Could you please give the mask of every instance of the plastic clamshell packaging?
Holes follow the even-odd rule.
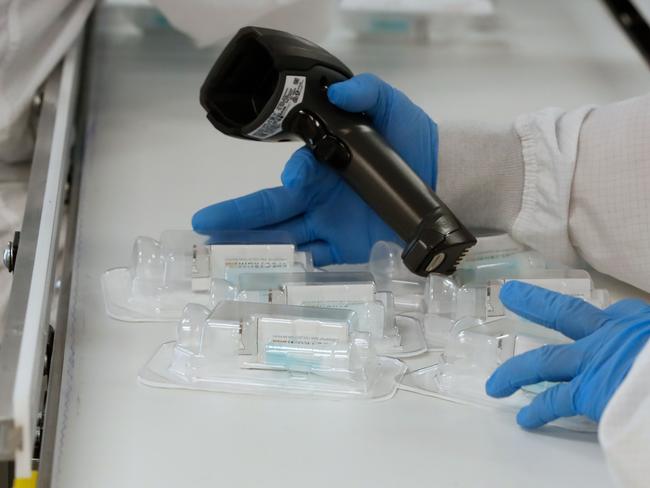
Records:
[[[459,321],[454,325],[439,363],[407,374],[400,387],[404,389],[462,403],[477,404],[513,410],[517,410],[529,404],[535,396],[554,384],[545,382],[525,387],[506,399],[494,399],[485,394],[485,383],[496,368],[512,357],[548,344],[563,344],[572,342],[560,333],[520,319],[507,317],[491,322],[486,322],[473,318],[466,318]],[[591,432],[595,431],[597,425],[584,417],[572,417],[557,420],[552,424],[571,430]]]
[[[102,286],[107,314],[115,319],[131,322],[177,321],[187,303],[197,303],[212,307],[221,300],[234,298],[239,274],[246,272],[262,273],[282,271],[302,271],[314,269],[309,254],[295,251],[294,244],[264,244],[254,243],[255,234],[251,233],[245,243],[227,243],[209,244],[206,237],[187,231],[169,231],[162,232],[160,240],[139,236],[134,243],[131,266],[110,269],[102,275]],[[263,232],[258,238],[264,238]]]
[[[424,307],[426,311],[422,317],[428,347],[434,349],[443,348],[453,326],[457,321],[470,316],[485,321],[497,320],[511,314],[498,299],[501,288],[510,278],[495,279],[483,284],[467,284],[460,287],[453,278],[441,275],[432,274],[427,279],[424,296]],[[539,269],[527,277],[520,276],[514,279],[543,287],[547,289],[581,298],[600,308],[606,307],[609,303],[609,295],[605,289],[594,289],[590,274],[584,270],[568,269]]]
[[[477,243],[460,263],[454,277],[455,281],[461,284],[470,283],[486,283],[491,280],[507,277],[513,278],[521,275],[534,273],[538,269],[546,268],[546,263],[538,253],[528,251],[520,244],[515,242],[507,234],[495,234],[479,238]],[[403,248],[394,242],[378,241],[371,250],[368,267],[375,278],[378,290],[392,292],[397,311],[419,313],[426,312],[425,294],[426,278],[415,275],[408,270],[401,259]]]
[[[402,248],[396,243],[381,241],[374,245],[370,253],[369,269],[375,279],[378,290],[389,292],[393,295],[394,306],[397,311],[417,318],[422,322],[428,349],[441,350],[454,323],[465,317],[473,317],[486,321],[496,320],[510,314],[499,301],[499,292],[505,282],[515,279],[563,293],[582,298],[603,309],[610,302],[607,290],[594,289],[590,275],[585,271],[547,262],[539,253],[528,250],[504,234],[495,234],[479,238],[477,244],[459,265],[457,271],[451,276],[433,274],[425,278],[414,275],[405,267],[401,259]]]
[[[323,272],[269,273],[263,275],[257,274],[241,274],[239,278],[237,300],[242,301],[352,310],[358,319],[358,330],[370,333],[378,353],[399,357],[411,356],[425,352],[427,348],[420,320],[413,317],[396,314],[393,298],[391,292],[377,292],[373,275],[367,272],[348,271],[344,272],[329,271]]]
[[[177,327],[177,341],[163,344],[139,374],[140,381],[148,386],[242,393],[273,394],[291,394],[337,398],[388,399],[394,394],[407,367],[398,360],[377,355],[369,333],[358,331],[356,314],[350,310],[230,301],[222,301],[212,312],[198,304],[188,304]]]

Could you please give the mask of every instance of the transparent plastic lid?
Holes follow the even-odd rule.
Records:
[[[243,272],[263,273],[312,269],[311,256],[305,253],[296,252],[293,244],[250,243],[257,239],[262,240],[270,237],[267,232],[248,231],[245,238],[240,233],[224,233],[224,243],[210,244],[218,239],[214,236],[209,238],[187,231],[164,231],[158,241],[148,237],[138,237],[134,243],[131,266],[111,269],[102,274],[102,283],[107,313],[117,319],[127,321],[173,321],[179,318],[184,306],[190,302],[212,305],[223,299],[233,298],[238,277]],[[243,244],[231,243],[238,235],[247,242]],[[274,241],[279,239],[273,235]]]
[[[406,367],[398,360],[378,356],[368,333],[357,330],[356,314],[348,310],[228,301],[223,301],[211,312],[206,308],[193,303],[186,307],[177,328],[177,341],[163,344],[140,373],[140,380],[147,385],[171,388],[185,388],[229,392],[253,393],[302,394],[331,397],[379,399],[392,397]]]
[[[547,344],[562,344],[572,342],[558,332],[521,320],[507,317],[491,322],[487,322],[474,318],[466,318],[457,322],[450,333],[439,363],[429,367],[414,371],[405,377],[402,385],[404,389],[465,403],[485,405],[514,410],[529,404],[533,397],[553,385],[545,382],[527,387],[504,399],[494,399],[485,394],[485,383],[496,368],[512,357]],[[583,417],[574,417],[553,422],[559,426],[580,431],[595,431],[596,424]]]

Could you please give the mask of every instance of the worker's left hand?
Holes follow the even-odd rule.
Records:
[[[256,229],[269,229],[287,231],[301,250],[311,251],[317,267],[333,263],[358,263],[367,261],[372,245],[378,240],[400,241],[396,235],[381,219],[347,184],[333,169],[317,161],[309,149],[301,147],[288,161],[281,176],[282,186],[263,190],[204,208],[194,215],[192,222],[195,231],[206,235],[221,230]],[[403,94],[374,75],[364,74],[330,86],[328,92],[329,101],[343,110],[354,112],[367,112],[377,130],[427,184],[435,188],[437,148],[437,126],[424,112]]]
[[[557,293],[521,282],[511,281],[502,286],[500,299],[506,307],[526,319],[559,331],[576,342],[564,345],[548,345],[511,358],[496,370],[486,384],[486,390],[489,395],[498,398],[513,395],[520,387],[544,381],[561,382],[536,396],[530,405],[520,410],[517,416],[517,423],[523,427],[531,429],[539,427],[560,417],[584,415],[595,421],[599,421],[607,404],[625,378],[639,352],[643,349],[650,335],[650,305],[638,299],[621,300],[602,311],[580,299]]]

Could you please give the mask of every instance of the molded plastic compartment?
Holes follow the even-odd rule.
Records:
[[[182,388],[239,393],[282,394],[294,394],[346,398],[385,399],[393,395],[406,368],[399,360],[378,356],[368,333],[358,331],[356,314],[350,310],[230,301],[222,301],[212,312],[198,304],[188,304],[177,327],[177,341],[163,344],[139,374],[140,380],[147,385],[170,388]]]
[[[212,307],[221,300],[235,298],[235,288],[239,275],[243,272],[265,273],[281,271],[303,271],[312,269],[311,255],[295,251],[294,245],[284,242],[255,244],[269,238],[268,233],[251,231],[244,233],[224,233],[228,238],[213,244],[214,238],[209,239],[189,231],[168,230],[162,233],[159,241],[148,237],[138,237],[134,243],[131,266],[110,269],[102,275],[102,286],[108,315],[119,320],[135,322],[175,321],[179,319],[185,305],[191,302]]]
[[[489,323],[473,318],[466,318],[457,322],[450,333],[439,363],[412,372],[406,375],[400,387],[407,390],[462,403],[475,404],[515,410],[527,405],[536,395],[552,385],[546,382],[524,388],[508,398],[496,399],[489,397],[485,392],[485,383],[496,368],[515,355],[549,344],[562,344],[572,342],[560,333],[525,321],[507,317]],[[580,431],[594,431],[597,425],[582,416],[557,420],[554,424],[568,429]]]
[[[424,327],[426,340],[430,348],[443,348],[449,332],[455,322],[466,317],[471,317],[486,321],[491,321],[511,315],[498,298],[501,288],[509,279],[492,280],[485,284],[467,284],[460,287],[453,278],[432,274],[427,279],[424,298],[426,312],[422,320]],[[590,274],[584,270],[568,269],[539,269],[530,277],[518,277],[517,280],[543,287],[558,292],[581,298],[601,308],[609,305],[609,293],[602,289],[594,289]]]
[[[410,356],[427,351],[421,324],[417,318],[402,316],[396,312],[393,297],[390,292],[377,292],[375,282],[371,273],[359,271],[328,271],[320,272],[250,274],[241,274],[239,280],[237,300],[264,303],[270,303],[345,309],[354,311],[358,317],[358,330],[370,332],[379,353],[398,357]]]

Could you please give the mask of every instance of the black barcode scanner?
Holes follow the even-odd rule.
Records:
[[[334,168],[357,193],[406,243],[402,258],[406,266],[414,273],[425,276],[432,272],[449,274],[476,240],[431,189],[386,142],[373,127],[368,115],[348,113],[330,103],[326,94],[328,85],[351,78],[353,74],[342,62],[312,42],[285,32],[257,27],[244,27],[231,40],[217,60],[201,88],[200,99],[210,121],[219,131],[235,137],[264,141],[302,140],[313,152],[316,159]]]

